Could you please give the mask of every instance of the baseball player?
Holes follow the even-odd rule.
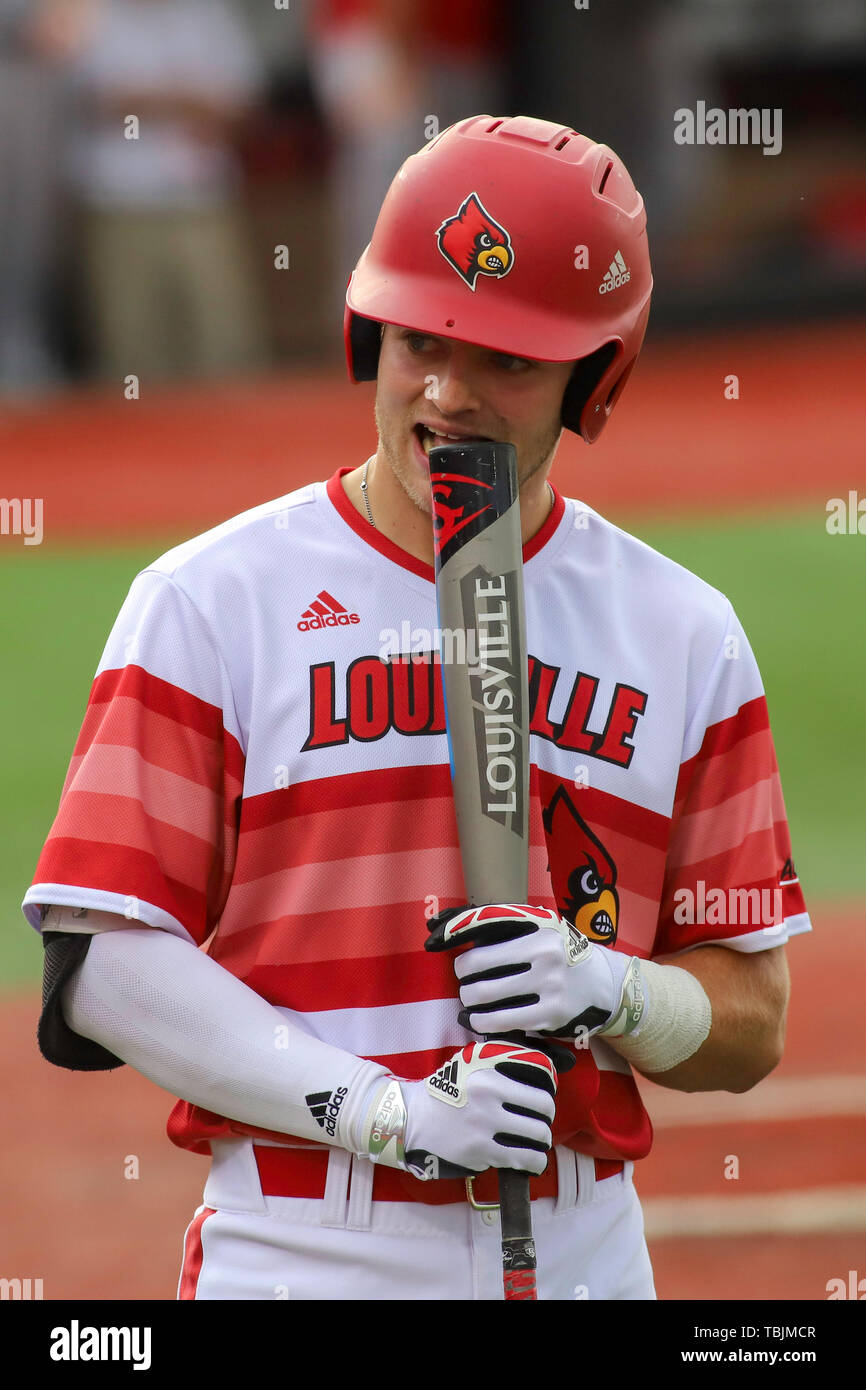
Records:
[[[530,1173],[540,1299],[636,1300],[656,1297],[632,1172],[653,1138],[633,1070],[678,1090],[747,1090],[780,1059],[788,990],[785,942],[810,928],[795,871],[761,679],[747,640],[725,596],[549,484],[548,474],[563,427],[597,440],[640,352],[652,289],[642,201],[618,156],[569,128],[534,119],[476,116],[445,130],[399,169],[347,291],[344,334],[352,380],[376,380],[377,453],[361,462],[341,439],[335,475],[248,511],[166,553],[135,578],[100,661],[54,823],[22,907],[45,941],[45,991],[38,1038],[48,1060],[79,1070],[131,1065],[178,1098],[167,1125],[173,1143],[211,1159],[203,1200],[185,1235],[180,1299],[496,1299],[502,1296],[495,1170],[506,1167]],[[524,551],[531,718],[530,902],[467,910],[451,789],[441,678],[450,635],[437,631],[428,454],[431,445],[471,437],[511,441],[517,452]]]

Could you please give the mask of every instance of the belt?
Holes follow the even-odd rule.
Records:
[[[375,1165],[373,1176],[372,1199],[376,1201],[416,1201],[435,1206],[468,1201],[484,1205],[495,1205],[498,1201],[498,1185],[496,1169],[490,1169],[471,1180],[455,1179],[421,1180],[401,1170]],[[330,1149],[307,1150],[254,1144],[253,1149],[264,1196],[283,1197],[324,1198]],[[530,1177],[530,1198],[534,1200],[545,1197],[556,1197],[558,1189],[556,1160],[552,1158],[543,1174]],[[595,1158],[595,1180],[601,1181],[623,1171],[624,1161]]]

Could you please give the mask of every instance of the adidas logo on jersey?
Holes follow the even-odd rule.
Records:
[[[452,1103],[461,1103],[461,1092],[457,1084],[459,1057],[455,1057],[452,1061],[443,1065],[433,1075],[428,1078],[428,1087],[433,1091],[438,1092],[442,1099],[447,1099]]]
[[[297,626],[300,631],[330,627],[343,626],[360,623],[358,613],[350,613],[331,595],[326,591],[321,591],[308,609],[302,614]]]
[[[621,252],[618,250],[597,291],[602,294],[611,292],[629,281],[631,277]]]
[[[319,1126],[323,1128],[330,1137],[334,1138],[340,1108],[348,1092],[348,1087],[340,1087],[336,1091],[308,1094],[305,1098],[313,1117]]]

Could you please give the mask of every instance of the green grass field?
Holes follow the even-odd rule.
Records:
[[[730,597],[756,652],[766,686],[799,872],[809,901],[864,897],[863,848],[866,838],[864,729],[866,725],[866,645],[862,635],[866,541],[856,536],[828,537],[821,516],[809,515],[757,520],[701,519],[663,524],[615,519],[648,542],[708,580]],[[167,539],[136,548],[38,549],[0,554],[0,725],[4,732],[0,797],[0,978],[7,986],[39,982],[42,952],[18,908],[55,813],[70,754],[83,716],[90,684],[108,634],[134,574],[173,542]]]
[[[649,526],[639,521],[628,529],[707,580],[728,595],[755,651],[765,686],[790,826],[795,860],[808,902],[865,898],[864,849],[866,842],[866,642],[864,638],[863,604],[866,593],[866,545],[860,536],[828,536],[823,515],[814,511],[806,515],[733,521],[728,518]]]

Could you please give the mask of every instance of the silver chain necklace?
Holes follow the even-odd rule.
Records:
[[[369,522],[373,529],[377,529],[373,517],[368,492],[367,475],[370,461],[369,457],[365,464],[363,476],[360,486],[364,499]]]

